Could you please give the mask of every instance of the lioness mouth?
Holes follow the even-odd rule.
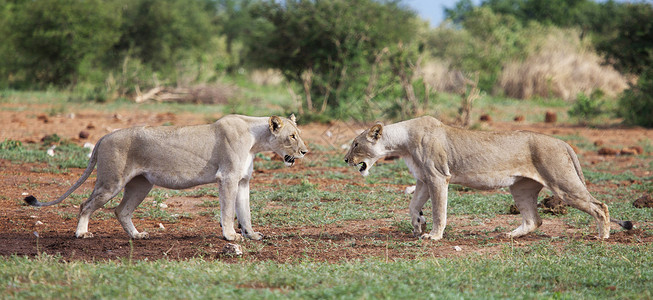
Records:
[[[359,172],[362,172],[366,170],[367,168],[367,164],[365,162],[362,162],[358,164],[362,167],[359,168]]]
[[[295,160],[295,157],[289,155],[285,155],[284,157],[284,161],[291,164],[294,164]]]

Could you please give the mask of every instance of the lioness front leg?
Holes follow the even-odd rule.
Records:
[[[426,222],[424,217],[422,213],[422,209],[426,202],[429,198],[429,193],[428,189],[421,180],[417,180],[416,187],[414,194],[409,206],[409,210],[411,219],[411,222],[413,226],[413,233],[415,237],[421,237],[425,233],[426,229]]]
[[[238,192],[236,202],[236,214],[239,222],[241,226],[242,235],[250,239],[255,240],[261,240],[264,236],[259,232],[255,232],[252,227],[251,220],[251,216],[249,200],[249,179],[244,179],[239,182],[238,188]]]
[[[448,180],[444,177],[439,177],[429,182],[425,182],[427,188],[431,197],[432,205],[433,228],[429,234],[424,234],[420,237],[423,239],[438,240],[442,239],[444,230],[445,230],[447,218],[447,204]]]
[[[221,215],[220,220],[224,239],[230,241],[238,241],[242,240],[242,236],[236,233],[234,228],[235,206],[236,199],[238,191],[238,184],[236,180],[226,179],[220,181],[219,190],[219,196],[221,211]]]

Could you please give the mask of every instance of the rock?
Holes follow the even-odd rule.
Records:
[[[633,202],[633,206],[636,208],[653,208],[653,197],[651,197],[651,195],[646,194],[648,195],[643,195],[643,196],[637,199]]]
[[[37,115],[37,120],[42,121],[44,123],[48,123],[49,121],[49,119],[47,115],[43,114],[42,114],[38,116]]]
[[[223,248],[222,254],[233,255],[237,256],[241,256],[243,254],[241,246],[237,244],[229,243]]]
[[[56,147],[56,145],[52,145],[46,152],[47,155],[53,157],[55,155],[54,150]]]
[[[567,207],[565,203],[559,198],[554,196],[549,197],[545,198],[537,205],[542,213],[546,213],[554,215],[564,215],[568,213]]]
[[[79,135],[79,138],[83,139],[87,139],[89,136],[90,135],[88,131],[82,130],[81,132],[80,130],[78,137]]]
[[[487,114],[484,114],[480,116],[480,121],[487,122],[491,122],[492,120],[491,116]]]
[[[611,148],[603,147],[598,150],[598,154],[603,155],[608,155],[613,156],[611,155],[616,155],[620,152],[616,150]]]
[[[547,111],[545,114],[545,123],[553,123],[557,122],[557,115],[555,112]]]
[[[407,187],[406,188],[404,192],[406,193],[404,194],[413,194],[415,192],[416,186],[409,186]]]
[[[640,146],[630,146],[632,147],[628,147],[621,149],[619,154],[622,155],[638,155],[643,154],[644,151],[642,147]]]

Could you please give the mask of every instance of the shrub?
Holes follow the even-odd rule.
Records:
[[[602,98],[603,94],[600,90],[596,90],[589,96],[583,93],[579,93],[573,106],[568,112],[569,116],[576,118],[582,123],[584,123],[595,118],[603,112],[602,108],[603,102]]]
[[[644,126],[644,127],[653,128],[653,68],[647,68],[641,75],[636,85],[632,86],[622,94],[619,103],[619,115],[624,118],[624,122],[628,124]]]
[[[600,88],[608,97],[615,97],[627,87],[626,79],[611,67],[603,65],[603,59],[591,50],[580,40],[578,32],[574,30],[559,30],[551,29],[541,42],[534,40],[534,46],[540,45],[540,49],[530,54],[525,60],[508,63],[505,67],[498,82],[498,87],[508,96],[521,99],[528,99],[534,97],[557,97],[569,101],[574,100],[579,93],[590,94]]]

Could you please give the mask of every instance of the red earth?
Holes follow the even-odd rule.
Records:
[[[150,234],[148,240],[130,240],[117,221],[110,206],[100,209],[92,218],[88,228],[95,236],[89,239],[74,238],[78,207],[71,204],[40,208],[27,207],[22,200],[27,194],[35,194],[43,200],[60,196],[81,174],[83,169],[72,168],[57,173],[43,172],[48,166],[44,163],[15,163],[0,159],[0,255],[34,256],[41,252],[61,256],[63,260],[91,261],[121,259],[140,259],[144,260],[167,259],[181,260],[196,257],[229,262],[266,260],[285,262],[309,260],[334,262],[375,257],[389,260],[422,257],[452,257],[476,254],[491,254],[539,242],[549,242],[558,248],[576,240],[610,244],[636,244],[653,242],[653,238],[645,229],[653,225],[650,220],[635,222],[636,228],[627,232],[613,224],[613,235],[606,241],[594,240],[588,229],[578,229],[567,224],[560,218],[546,218],[538,232],[515,240],[504,238],[494,228],[501,227],[504,231],[520,223],[520,216],[507,214],[485,219],[470,215],[449,216],[448,227],[443,240],[437,242],[416,240],[412,235],[394,225],[396,219],[374,219],[319,226],[287,226],[283,224],[259,227],[253,219],[254,228],[267,236],[263,241],[244,241],[239,243],[245,254],[238,256],[225,252],[227,241],[223,240],[217,219],[206,212],[211,208],[200,206],[204,199],[196,197],[172,197],[164,201],[171,212],[193,216],[169,223],[147,218],[134,220],[137,228]],[[95,143],[99,138],[115,129],[138,125],[158,125],[165,124],[186,125],[206,123],[206,118],[188,113],[119,112],[81,111],[74,114],[48,115],[46,106],[35,106],[28,111],[11,111],[11,104],[2,104],[6,109],[0,112],[0,141],[11,139],[27,143],[39,143],[44,136],[54,134],[82,145],[86,142]],[[528,124],[521,122],[494,122],[483,124],[484,129],[501,130],[527,130],[562,136],[575,135],[602,146],[618,149],[639,145],[653,139],[653,130],[638,128],[604,128],[600,129],[540,123]],[[329,154],[343,156],[341,145],[348,143],[365,125],[336,122],[328,125],[316,124],[301,126],[305,141],[333,149]],[[645,163],[631,155],[600,155],[596,152],[580,151],[583,167],[609,162],[616,172],[627,170],[640,177],[651,176],[649,152]],[[285,186],[299,183],[299,179],[281,179],[272,176],[277,172],[297,172],[307,168],[307,162],[320,159],[314,152],[293,167],[273,170],[256,170],[251,184],[252,190],[262,183],[273,183],[281,189]],[[334,180],[311,176],[310,181],[321,186],[333,185]],[[92,176],[75,194],[91,192],[94,182]],[[612,187],[615,183],[588,186],[593,194]],[[356,172],[342,165],[330,171]],[[395,214],[403,216],[408,212],[407,207]],[[406,186],[396,186],[397,193],[402,193]],[[141,206],[152,205],[149,196]],[[627,185],[635,182],[623,182],[616,185]],[[366,184],[361,178],[355,184]],[[596,229],[592,222],[591,231]]]

